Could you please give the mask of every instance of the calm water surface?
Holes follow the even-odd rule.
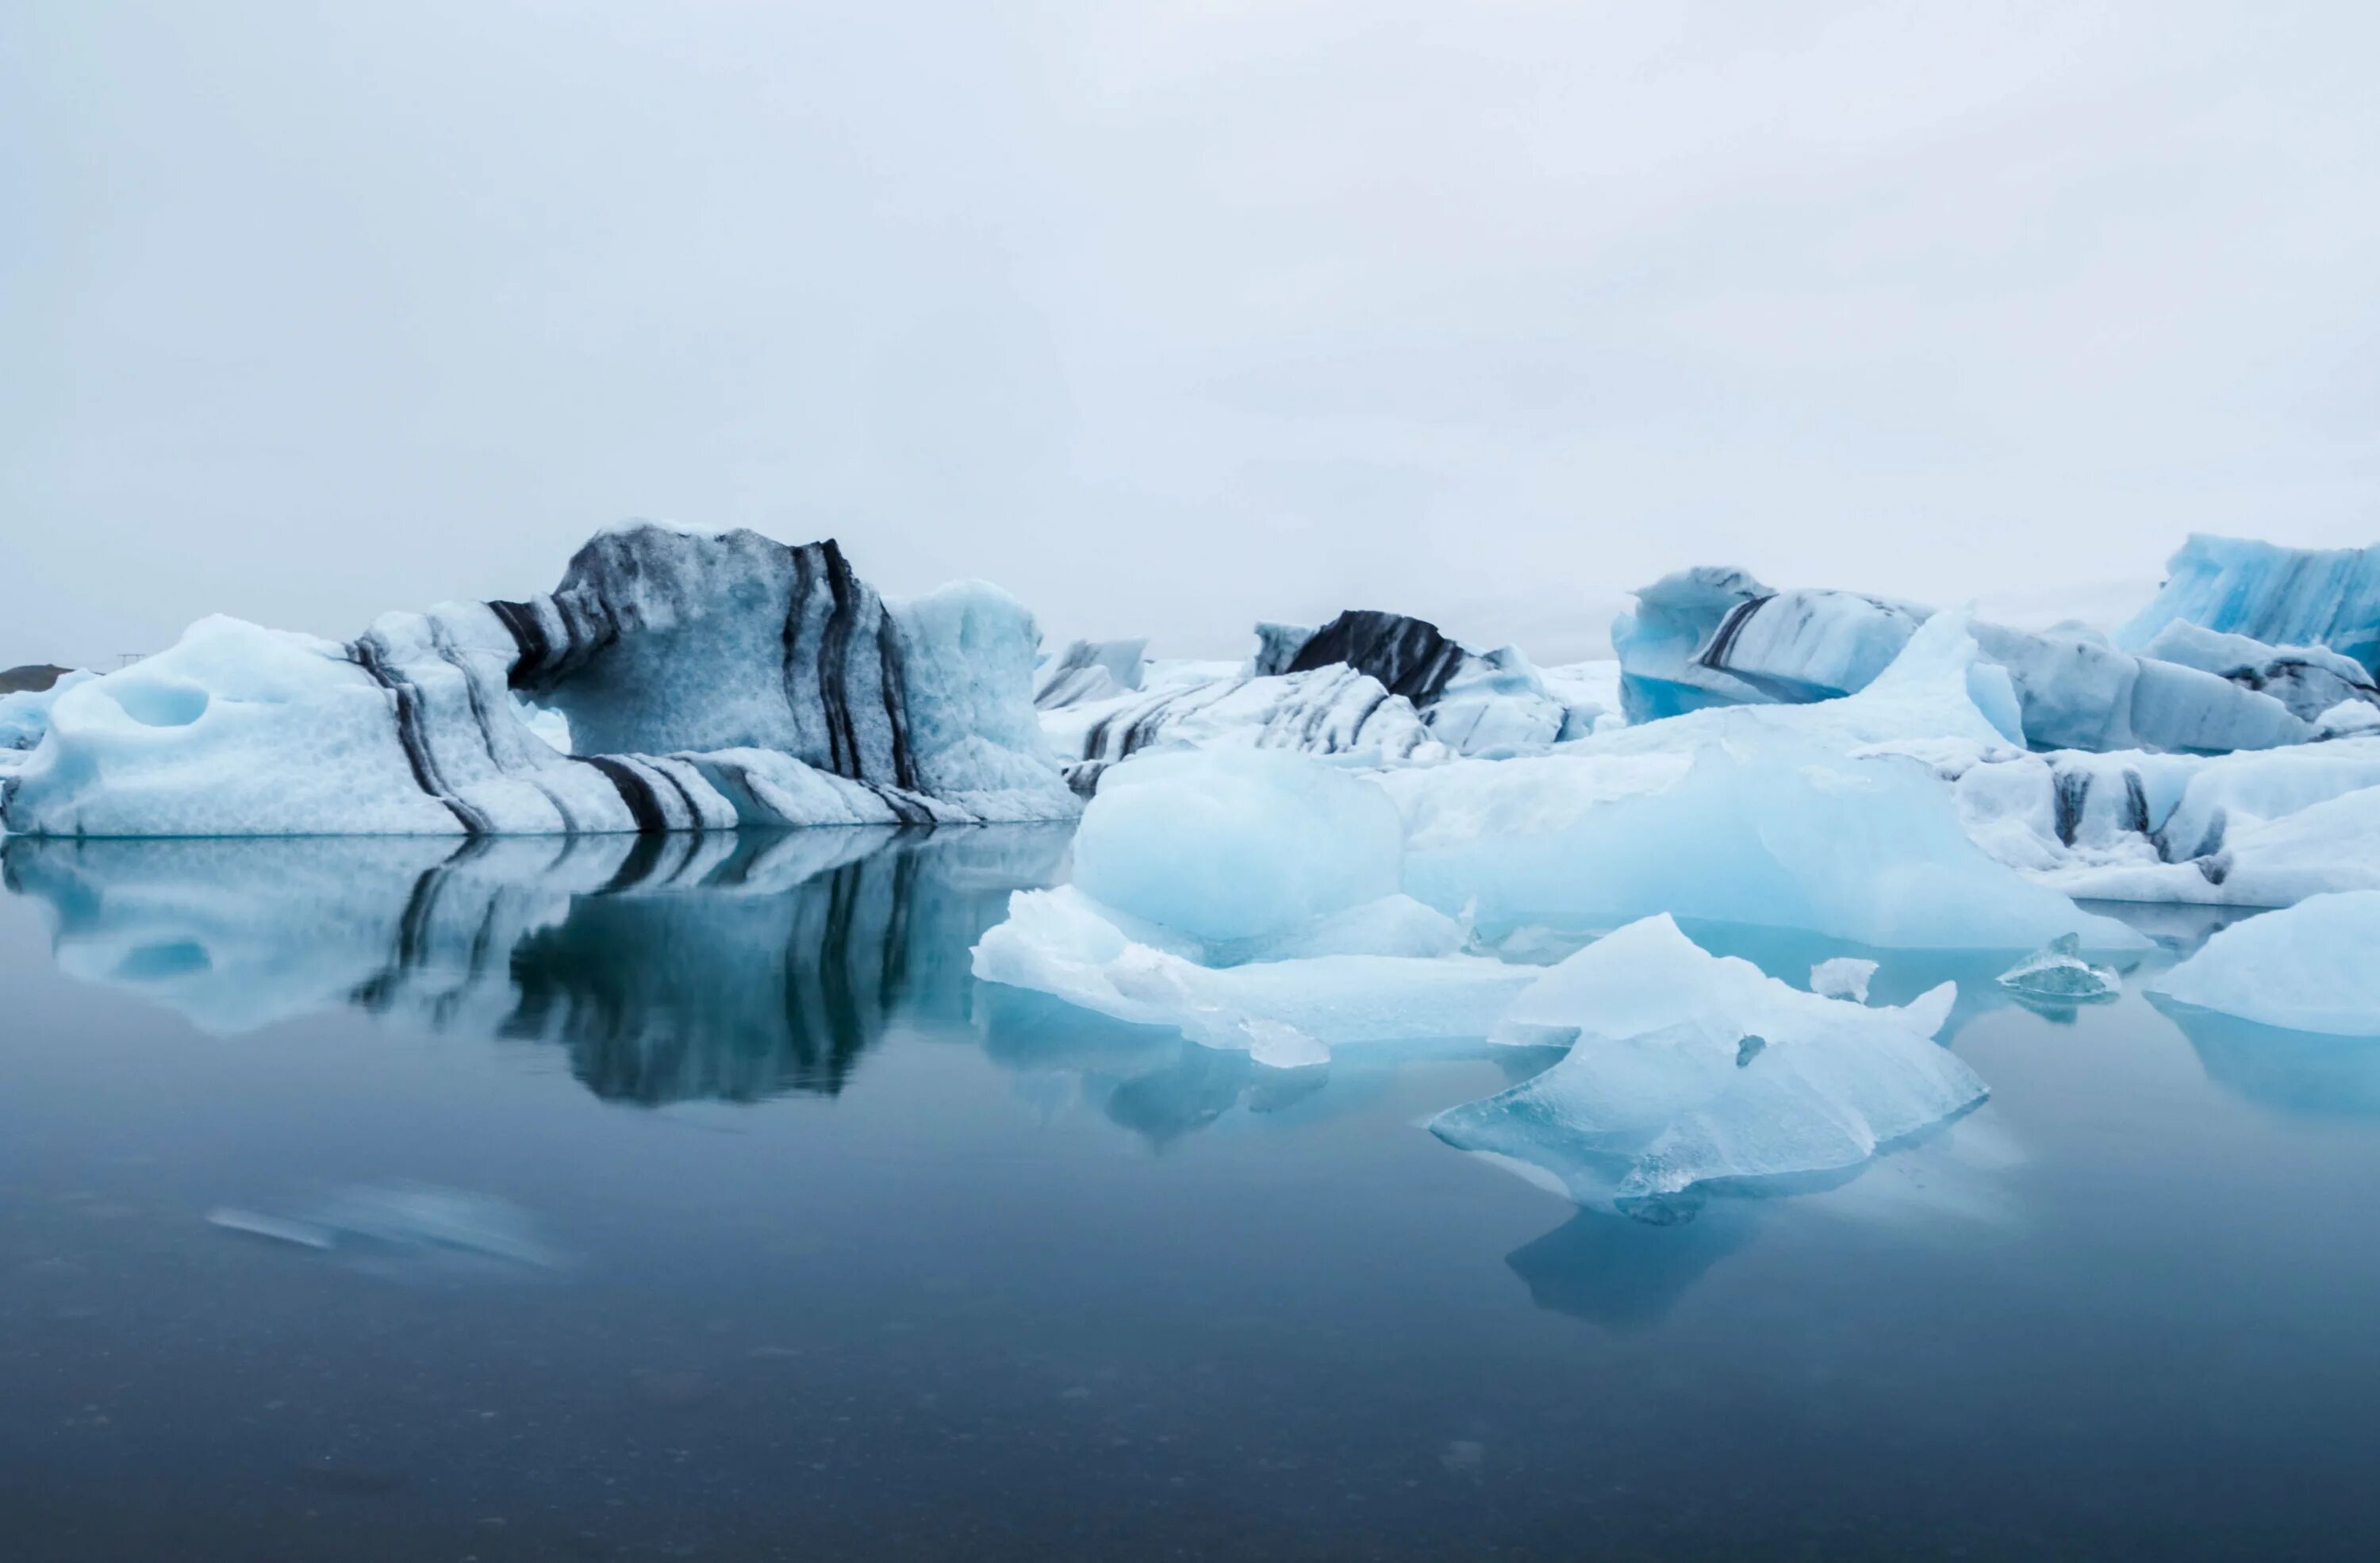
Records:
[[[2170,1017],[2141,1000],[2046,1016],[1974,987],[2004,957],[1888,963],[1878,998],[1964,978],[1951,1043],[1995,1089],[1974,1115],[1826,1192],[1715,1201],[1676,1227],[1584,1213],[1416,1127],[1536,1065],[1463,1046],[1365,1054],[1288,1073],[974,984],[966,951],[1014,890],[1063,875],[1062,833],[978,831],[587,842],[300,842],[6,843],[0,946],[0,1554],[11,1559],[1008,1558],[2368,1558],[2380,1555],[2379,1048]],[[1829,948],[1772,938],[1736,944],[1797,980]],[[2186,917],[2151,930],[2184,948],[2205,930]]]

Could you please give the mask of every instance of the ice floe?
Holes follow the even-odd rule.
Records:
[[[1490,1155],[1585,1205],[1664,1220],[1690,1213],[1693,1195],[1710,1187],[1849,1171],[1885,1147],[1969,1109],[1987,1094],[1973,1072],[1931,1039],[1948,1016],[1954,995],[1947,984],[1902,1009],[1874,1008],[1800,991],[1741,960],[1709,955],[1663,915],[1620,929],[1551,969],[1514,999],[1493,1035],[1500,1042],[1567,1046],[1565,1056],[1545,1072],[1495,1096],[1447,1110],[1431,1122],[1437,1135],[1460,1148]]]

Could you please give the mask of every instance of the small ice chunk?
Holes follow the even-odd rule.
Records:
[[[2279,1028],[2336,1035],[2380,1036],[2380,890],[2313,895],[2288,908],[2268,912],[2215,933],[2197,952],[2149,984],[2150,991],[2174,1000]]]
[[[1906,1008],[1867,1007],[1797,990],[1743,960],[1709,955],[1663,915],[1624,927],[1551,969],[1515,999],[1491,1040],[1537,1044],[1574,1036],[1561,1062],[1509,1091],[1448,1110],[1430,1124],[1439,1137],[1560,1187],[1579,1203],[1660,1220],[1692,1213],[1678,1198],[1707,1183],[1848,1170],[1881,1148],[1980,1102],[1987,1089],[1966,1065],[1930,1039],[1946,1019],[1956,988],[1946,983]]]
[[[1867,1000],[1871,980],[1878,966],[1876,961],[1852,957],[1839,957],[1817,963],[1812,968],[1810,989],[1818,996],[1864,1004]]]
[[[2086,1002],[2113,999],[2120,990],[2120,975],[2111,967],[2093,965],[2082,957],[2079,935],[2069,933],[2053,939],[2048,945],[2001,975],[1998,980],[2002,987],[2022,997],[2068,1002]]]

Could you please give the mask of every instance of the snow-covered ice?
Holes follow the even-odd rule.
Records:
[[[1452,1145],[1489,1155],[1584,1204],[1662,1220],[1686,1213],[1678,1197],[1708,1186],[1850,1170],[1887,1146],[1973,1106],[1987,1091],[1971,1069],[1933,1041],[1956,996],[1948,984],[1903,1008],[1873,1008],[1798,990],[1741,960],[1709,955],[1663,915],[1624,927],[1551,969],[1514,999],[1492,1038],[1513,1044],[1567,1046],[1562,1060],[1516,1087],[1441,1113],[1430,1127]]]
[[[2280,1029],[2380,1038],[2380,889],[2314,895],[2219,930],[2194,954],[2149,983],[2149,990],[2162,998]]]
[[[1876,961],[1854,957],[1836,957],[1818,963],[1812,968],[1810,990],[1818,996],[1860,1003],[1866,1003],[1872,980],[1879,966]]]
[[[1935,754],[1967,832],[1993,856],[2038,882],[2082,899],[2278,906],[2326,891],[2380,888],[2380,736],[2349,736],[2323,743],[2214,757],[2125,753],[1993,756],[1945,747]]]

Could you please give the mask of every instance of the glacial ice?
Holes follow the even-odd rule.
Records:
[[[2216,647],[2179,636],[2163,643],[2180,659],[2161,661],[2157,648],[2135,656],[2077,626],[2033,631],[1977,622],[1972,628],[1985,659],[2006,668],[2019,698],[2022,735],[2032,747],[2104,750],[2142,746],[2193,752],[2222,752],[2301,742],[2311,736],[2310,717],[2353,688],[2332,676],[2336,670],[2277,648]],[[1639,591],[1637,610],[1615,622],[1613,638],[1623,670],[1622,695],[1630,721],[1642,723],[1717,705],[1827,702],[1863,690],[1892,662],[1933,612],[1922,606],[1835,590],[1774,591],[1739,568],[1698,567],[1671,575]]]
[[[1889,743],[1955,738],[1966,753],[2013,753],[1997,723],[2012,720],[2013,700],[2003,671],[1979,660],[1959,614],[1937,615],[1860,696],[1814,705],[1712,708],[1572,744],[1547,757],[1390,771],[1381,779],[1407,821],[1405,890],[1445,912],[1475,904],[1479,929],[1492,939],[1527,926],[1589,931],[1663,912],[1699,921],[1803,929],[1872,947],[2033,949],[2063,932],[2081,932],[2092,948],[2138,949],[2140,938],[1995,864],[1970,839],[1928,765],[1902,755],[1869,752]]]
[[[963,583],[907,602],[885,602],[854,576],[833,542],[790,548],[747,530],[708,535],[645,524],[605,530],[579,551],[557,591],[528,601],[442,605],[424,613],[390,613],[346,645],[216,617],[200,621],[169,650],[69,690],[52,706],[49,734],[12,779],[0,812],[8,830],[32,834],[553,833],[1068,818],[1076,806],[1042,738],[1030,699],[1035,630],[1029,614],[995,588]],[[579,752],[559,754],[524,722],[516,696],[560,714]]]
[[[22,752],[33,749],[48,731],[51,709],[59,697],[78,685],[90,682],[94,675],[85,670],[67,670],[44,687],[18,689],[0,694],[0,767],[21,761]]]
[[[2380,1038],[2380,889],[2314,895],[2216,931],[2197,952],[2148,984],[2151,993],[2174,1001],[2288,1030]]]
[[[2214,673],[2241,686],[2272,696],[2301,721],[2318,721],[2342,703],[2364,705],[2380,717],[2380,691],[2372,673],[2350,658],[2322,647],[2273,647],[2243,636],[2222,633],[2176,619],[2155,634],[2141,653],[2143,657]]]
[[[1135,1023],[1173,1026],[1208,1046],[1250,1050],[1264,1063],[1320,1062],[1334,1043],[1482,1036],[1500,1003],[1528,975],[1489,960],[1460,954],[1468,932],[1459,922],[1399,892],[1403,827],[1379,784],[1302,755],[1247,749],[1142,755],[1115,769],[1086,809],[1075,843],[1073,883],[1051,891],[1018,892],[1005,922],[988,932],[975,951],[976,975]]]
[[[1516,647],[1480,653],[1452,641],[1426,621],[1376,611],[1348,611],[1318,630],[1269,623],[1258,624],[1257,650],[1245,664],[1146,664],[1141,682],[1127,688],[1065,665],[1099,654],[1078,643],[1044,666],[1043,727],[1076,791],[1088,795],[1107,768],[1135,754],[1174,748],[1243,747],[1296,750],[1355,767],[1434,763],[1455,754],[1494,756],[1543,752],[1560,740],[1592,732],[1608,713],[1606,703],[1560,693]]]
[[[2082,958],[2079,940],[2070,935],[2060,937],[1999,975],[1998,985],[2023,998],[2066,1003],[2096,1001],[2114,999],[2120,991],[2120,976],[2112,967],[2094,965]]]
[[[1630,721],[1648,721],[1716,704],[1822,700],[1857,692],[1894,660],[1927,613],[1925,609],[1850,592],[1828,590],[1774,591],[1740,568],[1702,566],[1674,573],[1636,592],[1637,608],[1615,621],[1611,636],[1623,673],[1621,695]]]
[[[1937,773],[1949,782],[1964,830],[1990,854],[2038,882],[2082,899],[2277,906],[2325,891],[2380,888],[2380,736],[2362,736],[2265,751],[2208,757],[2140,753],[1989,756],[1937,752]]]
[[[1046,660],[1037,672],[1034,692],[1035,707],[1045,709],[1113,698],[1141,688],[1147,661],[1145,639],[1095,641],[1077,639]]]
[[[1334,913],[1397,893],[1403,845],[1401,817],[1379,784],[1300,756],[1260,749],[1148,754],[1114,769],[1084,814],[1075,844],[1075,883],[1083,892],[1127,915],[1213,944],[1278,937]]]
[[[1750,1185],[1791,1176],[1848,1172],[1878,1152],[1982,1101],[1987,1088],[1964,1063],[1932,1041],[1956,997],[1948,984],[1901,1009],[1873,1008],[1799,991],[1742,960],[1708,955],[1664,915],[1629,925],[1568,958],[1515,997],[1491,1039],[1514,1044],[1567,1045],[1565,1057],[1544,1072],[1500,1094],[1447,1110],[1430,1123],[1435,1134],[1462,1149],[1487,1154],[1586,1206],[1666,1221],[1691,1215],[1694,1197],[1715,1185]]]
[[[1103,700],[1087,700],[1042,711],[1042,729],[1075,791],[1088,796],[1110,768],[1135,755],[1175,749],[1206,751],[1226,748],[1289,751],[1323,757],[1346,767],[1366,767],[1432,762],[1449,757],[1407,699],[1390,695],[1377,679],[1346,666],[1332,666],[1294,673],[1253,677],[1232,667],[1218,673],[1196,665],[1160,671],[1152,664],[1142,689]]]
[[[1254,959],[1221,964],[1210,948],[1110,909],[1072,885],[1012,896],[1007,918],[986,933],[975,950],[973,972],[986,981],[1039,992],[1120,1021],[1172,1027],[1207,1047],[1250,1052],[1261,1063],[1288,1068],[1325,1061],[1338,1045],[1480,1037],[1510,998],[1535,977],[1534,970],[1460,952],[1461,926],[1400,896],[1316,922],[1309,938],[1283,938]]]
[[[2165,628],[2178,621],[2277,647],[2325,647],[2352,660],[2369,672],[2380,669],[2380,547],[2339,550],[2299,550],[2247,539],[2192,535],[2168,563],[2167,583],[2152,602],[2114,634],[2115,643],[2126,650],[2144,651]]]

